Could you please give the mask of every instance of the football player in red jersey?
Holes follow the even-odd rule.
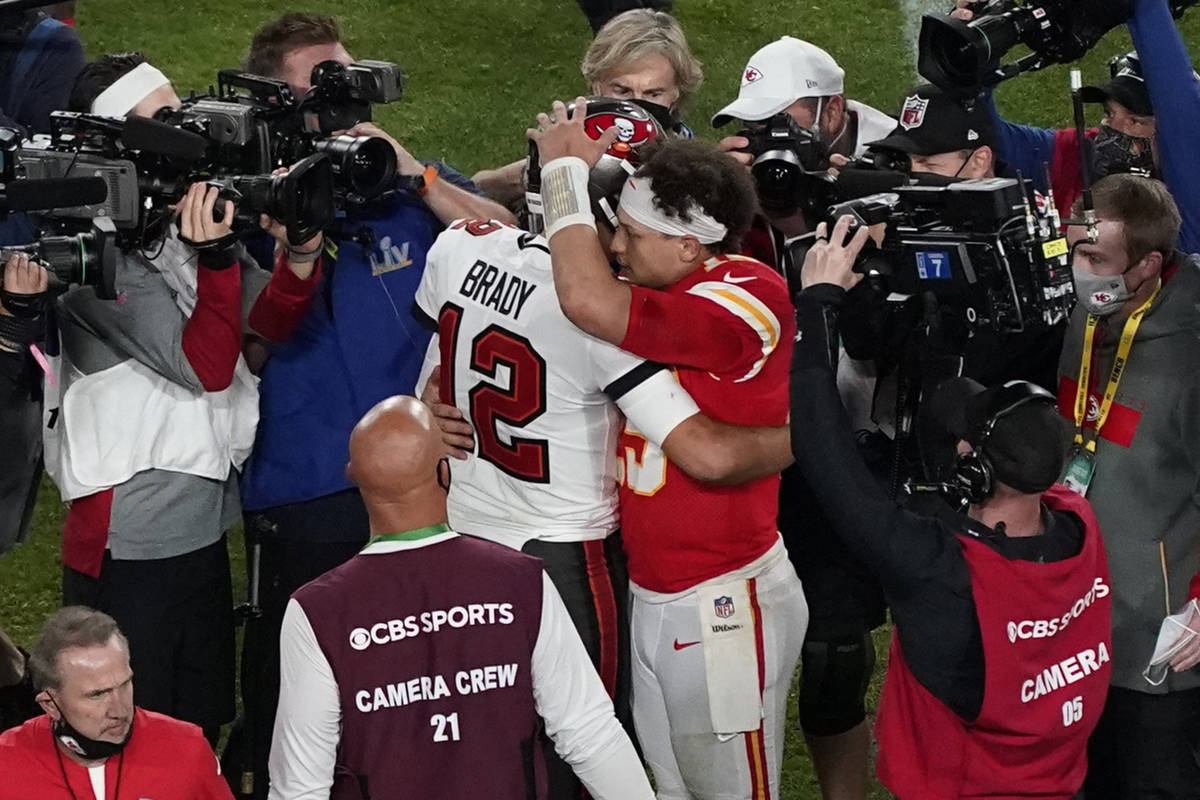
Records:
[[[631,580],[635,724],[661,798],[767,798],[777,795],[787,692],[803,640],[807,611],[803,592],[776,530],[778,475],[737,486],[715,487],[693,480],[627,424],[620,441],[621,513]],[[757,207],[752,179],[736,163],[707,144],[685,140],[667,141],[640,167],[622,191],[611,250],[620,266],[619,279],[610,270],[588,202],[588,169],[619,137],[616,128],[594,141],[585,130],[580,113],[569,118],[565,104],[555,102],[552,116],[543,114],[529,136],[537,143],[542,163],[542,196],[556,289],[564,314],[584,331],[647,359],[670,364],[705,415],[739,425],[780,425],[787,417],[787,377],[795,324],[786,284],[769,266],[735,253]]]

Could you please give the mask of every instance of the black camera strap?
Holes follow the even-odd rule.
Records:
[[[30,345],[42,340],[45,335],[46,328],[44,316],[32,318],[10,315],[0,314],[0,347],[15,351],[22,351]]]

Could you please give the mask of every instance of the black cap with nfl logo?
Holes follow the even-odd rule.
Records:
[[[984,145],[994,146],[995,133],[991,115],[981,100],[950,94],[932,85],[921,85],[907,95],[898,116],[898,127],[887,138],[868,143],[869,147],[895,150],[913,155],[932,155],[962,150],[973,150]]]

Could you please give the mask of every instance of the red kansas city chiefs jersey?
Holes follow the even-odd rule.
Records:
[[[794,314],[784,279],[762,262],[739,255],[717,256],[666,291],[634,287],[629,323],[622,348],[650,360],[674,366],[681,384],[709,418],[737,425],[777,426],[786,424],[788,409],[788,376],[795,329]],[[777,541],[778,475],[739,486],[715,486],[696,481],[666,459],[662,452],[627,425],[621,436],[618,455],[622,531],[632,580],[642,587],[660,593],[675,593],[743,566],[765,553]]]

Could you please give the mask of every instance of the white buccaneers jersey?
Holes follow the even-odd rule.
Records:
[[[635,427],[658,445],[675,426],[699,410],[669,371],[578,330],[562,313],[555,292],[548,244],[544,238],[494,221],[459,220],[440,235],[427,255],[425,272],[416,296],[417,307],[438,329],[426,357],[425,376],[435,364],[441,363],[441,399],[459,408],[475,429],[475,452],[465,461],[451,460],[452,480],[448,498],[450,523],[457,530],[520,548],[527,540],[576,541],[603,538],[617,527],[616,441],[621,428],[620,409]]]

